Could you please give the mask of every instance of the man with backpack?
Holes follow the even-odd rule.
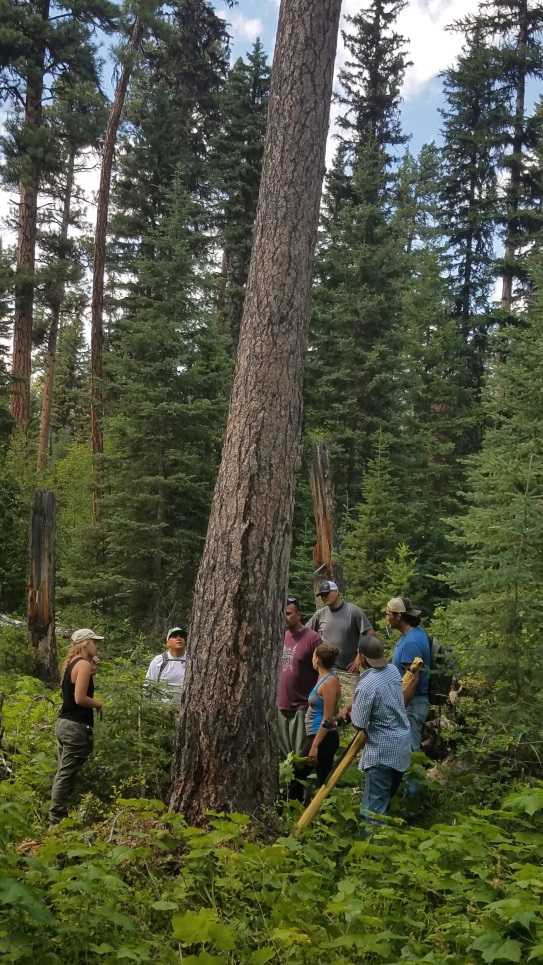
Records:
[[[171,689],[171,701],[180,703],[184,685],[186,656],[185,652],[187,640],[187,631],[181,627],[173,627],[168,632],[166,640],[167,651],[156,656],[150,663],[146,676],[146,681],[168,684]]]

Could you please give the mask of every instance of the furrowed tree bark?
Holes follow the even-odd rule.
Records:
[[[30,643],[37,653],[38,659],[38,670],[40,678],[49,684],[58,680],[58,672],[55,630],[55,549],[56,527],[56,500],[53,492],[36,489],[34,493],[34,500],[30,528],[30,569],[29,574],[27,619]]]
[[[42,471],[46,468],[50,429],[54,382],[57,344],[60,317],[65,291],[65,281],[63,276],[56,287],[51,306],[51,321],[49,333],[45,370],[37,464],[37,470]],[[71,147],[66,174],[66,182],[59,242],[59,260],[65,259],[70,219],[71,203],[74,181],[75,147]]]
[[[34,159],[25,175],[21,178],[18,220],[18,231],[16,265],[12,370],[12,387],[9,412],[26,435],[30,414],[30,390],[34,289],[35,259],[40,161]],[[39,48],[29,64],[25,103],[24,129],[31,142],[41,127],[46,45],[44,25]],[[37,17],[46,24],[49,18],[50,0],[38,0],[35,7]]]
[[[312,448],[312,459],[310,471],[310,487],[313,506],[317,537],[314,552],[314,592],[318,593],[320,583],[325,580],[334,580],[342,588],[343,576],[341,568],[338,563],[333,561],[334,551],[338,551],[334,514],[333,486],[328,447],[324,443],[314,442]]]
[[[275,50],[263,167],[254,238],[228,422],[203,556],[197,579],[189,637],[185,701],[180,713],[172,774],[171,808],[183,812],[190,822],[202,822],[209,808],[265,815],[274,805],[278,784],[278,757],[276,731],[276,700],[295,486],[301,447],[303,373],[309,318],[311,280],[318,220],[340,6],[340,0],[282,0]]]
[[[117,133],[134,61],[134,55],[143,37],[143,22],[136,16],[125,51],[125,62],[120,74],[106,129],[97,204],[97,215],[94,246],[93,279],[91,306],[91,433],[94,481],[93,492],[93,519],[95,523],[99,522],[101,511],[101,491],[99,458],[103,451],[102,412],[103,330],[103,312],[105,261],[108,213],[112,170]]]

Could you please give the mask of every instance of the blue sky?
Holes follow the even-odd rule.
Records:
[[[409,59],[413,61],[413,66],[407,71],[403,94],[402,116],[405,133],[411,135],[410,150],[416,154],[423,143],[439,137],[440,121],[438,110],[442,103],[442,90],[438,72],[453,63],[461,47],[461,37],[446,31],[447,24],[474,11],[474,0],[410,0],[399,19],[398,29],[408,42]],[[239,0],[238,5],[230,11],[218,2],[217,9],[231,25],[230,29],[233,39],[233,58],[243,55],[258,35],[269,55],[273,49],[279,6],[277,0]],[[366,5],[365,0],[343,0],[343,14],[355,14]],[[342,61],[344,52],[340,41],[338,52],[338,66]]]

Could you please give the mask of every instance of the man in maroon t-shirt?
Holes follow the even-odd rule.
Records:
[[[285,611],[287,628],[285,633],[278,693],[278,719],[280,755],[283,761],[291,752],[302,758],[306,741],[305,716],[308,705],[308,695],[317,682],[318,675],[313,666],[312,660],[315,649],[322,641],[317,633],[302,624],[300,606],[295,598],[289,598]],[[297,781],[293,781],[290,790],[290,798],[303,799],[304,787]],[[308,769],[296,769],[296,775],[300,780],[309,773]]]

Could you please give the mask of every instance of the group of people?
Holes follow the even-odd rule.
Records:
[[[90,629],[79,629],[72,634],[70,648],[61,671],[61,688],[62,702],[55,728],[58,752],[58,764],[53,783],[49,817],[49,827],[56,826],[68,813],[69,802],[78,773],[93,750],[94,742],[94,710],[102,719],[103,712],[102,703],[94,698],[94,676],[100,663],[97,653],[97,644],[104,638]],[[168,696],[174,703],[180,703],[184,684],[187,631],[178,626],[169,629],[166,640],[166,652],[155,657],[150,663],[146,676],[146,682],[168,684]]]
[[[330,580],[320,584],[319,596],[324,604],[304,626],[299,602],[293,596],[287,600],[285,633],[278,693],[279,750],[284,759],[291,753],[296,760],[295,779],[291,785],[291,796],[300,801],[307,797],[307,779],[313,766],[316,773],[316,787],[322,786],[329,774],[339,745],[337,729],[331,726],[341,693],[345,705],[338,715],[367,735],[359,766],[366,774],[360,813],[365,821],[375,824],[372,814],[387,815],[392,798],[398,789],[411,760],[411,752],[420,749],[422,729],[429,712],[428,686],[430,662],[430,641],[420,624],[421,613],[408,598],[395,597],[385,606],[388,626],[400,633],[389,665],[382,641],[376,636],[370,621],[360,608],[341,599],[337,585]],[[402,677],[418,656],[423,660],[422,669],[415,674],[406,689],[402,690]],[[414,798],[418,793],[418,786],[410,781],[407,792]]]
[[[322,786],[331,770],[339,744],[337,729],[328,725],[335,716],[341,695],[346,703],[339,715],[367,734],[359,767],[365,771],[365,786],[360,813],[369,821],[371,812],[384,816],[410,762],[412,750],[419,750],[422,728],[428,714],[428,671],[430,664],[430,643],[420,624],[420,613],[407,598],[394,598],[387,603],[386,618],[390,627],[401,632],[389,665],[382,642],[376,637],[370,621],[359,607],[342,600],[337,585],[331,581],[322,582],[319,592],[323,605],[304,626],[298,600],[289,596],[286,606],[286,625],[278,690],[279,745],[283,760],[293,753],[297,761],[290,795],[302,801],[307,794],[307,778],[314,768],[317,786]],[[104,638],[90,629],[80,629],[71,636],[71,646],[61,672],[62,703],[56,726],[58,765],[53,784],[49,818],[50,827],[56,825],[66,814],[77,775],[93,749],[95,711],[102,717],[102,704],[94,698],[94,678],[99,662],[96,644]],[[179,625],[168,630],[165,652],[152,659],[146,674],[146,684],[168,684],[170,700],[180,704],[184,686],[187,632]],[[423,669],[415,675],[407,689],[402,692],[402,676],[417,656],[423,659]]]

